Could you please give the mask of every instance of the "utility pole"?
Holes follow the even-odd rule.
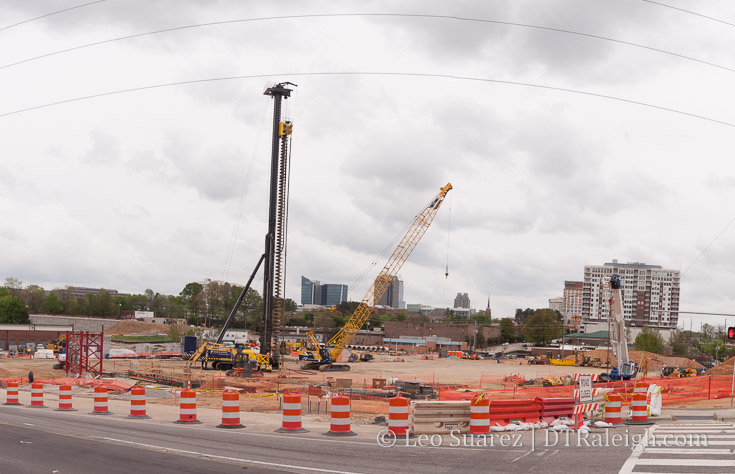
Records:
[[[281,296],[281,275],[282,253],[285,235],[284,215],[287,169],[287,139],[291,132],[291,124],[281,123],[282,101],[290,97],[291,90],[286,86],[295,84],[285,82],[266,89],[264,94],[272,97],[274,101],[269,204],[268,223],[268,231],[265,238],[265,246],[263,308],[260,342],[260,354],[273,354],[274,344],[280,332]],[[271,360],[274,367],[278,364],[277,354]]]

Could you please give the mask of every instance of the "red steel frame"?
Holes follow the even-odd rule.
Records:
[[[76,332],[66,332],[66,356],[65,369],[66,375],[72,375],[78,377],[83,377],[89,375],[98,376],[102,376],[103,358],[103,349],[104,333]]]

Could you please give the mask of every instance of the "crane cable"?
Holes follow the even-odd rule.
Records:
[[[223,282],[228,280],[234,254],[241,221],[245,208],[245,203],[252,175],[252,172],[257,151],[260,145],[263,130],[266,120],[266,116],[268,109],[268,102],[264,107],[261,116],[260,124],[251,153],[250,161],[242,187],[240,200],[236,214],[235,221],[228,246],[223,269],[222,278]]]
[[[448,270],[449,260],[450,238],[451,224],[451,217],[452,201],[453,197],[451,195],[450,198],[448,213],[448,218],[447,241],[447,252],[445,272],[445,279],[447,279],[449,274]]]

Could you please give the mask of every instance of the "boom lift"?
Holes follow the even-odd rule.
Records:
[[[377,303],[383,295],[403,265],[428,229],[452,185],[448,182],[430,202],[415,218],[409,228],[361,302],[343,328],[323,348],[317,343],[317,350],[309,352],[314,360],[309,359],[301,365],[301,369],[317,369],[321,371],[345,371],[350,370],[350,365],[334,363],[345,348],[350,343],[369,317]]]
[[[617,366],[612,369],[608,375],[608,380],[629,380],[635,377],[638,371],[638,367],[636,363],[629,360],[629,356],[627,343],[625,321],[624,319],[620,279],[618,275],[613,275],[610,280],[611,296],[610,320],[611,326],[611,341],[614,355],[617,359]]]

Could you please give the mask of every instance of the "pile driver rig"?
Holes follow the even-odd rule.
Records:
[[[277,341],[280,335],[281,321],[283,310],[283,273],[285,265],[285,252],[289,154],[290,139],[292,132],[292,122],[282,120],[283,101],[289,98],[295,84],[288,82],[283,82],[267,88],[263,94],[273,98],[274,104],[271,155],[270,190],[269,195],[268,228],[265,238],[265,248],[223,327],[216,342],[205,342],[193,356],[189,356],[189,365],[197,360],[212,361],[213,365],[229,369],[235,365],[236,359],[244,353],[255,361],[256,370],[267,371],[280,366],[280,358]],[[263,313],[261,317],[260,346],[258,353],[250,349],[234,348],[222,344],[222,339],[244,299],[257,272],[264,263]]]

